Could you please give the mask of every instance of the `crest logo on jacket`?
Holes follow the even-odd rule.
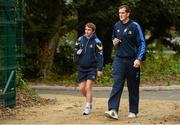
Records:
[[[128,30],[128,34],[132,34],[132,33],[131,29],[129,32]]]
[[[124,34],[127,30],[127,29],[126,27],[124,30]]]
[[[90,48],[93,48],[93,45],[91,43]]]

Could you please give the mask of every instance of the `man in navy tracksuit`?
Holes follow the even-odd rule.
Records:
[[[79,37],[78,41],[76,44],[75,48],[75,52],[78,56],[79,54],[78,71],[78,75],[79,87],[81,92],[86,98],[86,104],[85,108],[83,112],[83,115],[87,115],[91,113],[92,109],[92,90],[93,82],[95,81],[96,77],[96,76],[100,76],[102,75],[103,61],[103,49],[101,41],[98,39],[95,33],[96,27],[93,23],[87,23],[85,26],[85,33],[83,36]]]
[[[119,7],[119,18],[121,20],[117,22],[114,26],[113,34],[112,37],[113,45],[118,47],[117,48],[115,57],[113,61],[112,72],[114,78],[114,82],[108,103],[108,111],[105,112],[105,116],[109,118],[116,119],[118,119],[118,113],[120,102],[121,95],[124,87],[125,79],[127,79],[127,84],[129,95],[129,112],[128,117],[131,118],[137,117],[139,102],[139,95],[140,73],[140,67],[141,61],[145,52],[146,45],[145,44],[144,38],[140,27],[138,23],[133,21],[129,17],[130,13],[130,9],[127,5],[123,5]]]

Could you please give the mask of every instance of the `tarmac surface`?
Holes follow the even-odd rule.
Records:
[[[172,85],[170,86],[152,86],[140,87],[140,99],[144,99],[161,100],[173,100],[180,101],[180,85]],[[79,91],[78,87],[74,87],[56,86],[52,86],[40,85],[38,86],[32,86],[33,90],[39,94],[54,94],[69,95],[82,96],[80,92]],[[93,90],[93,96],[99,98],[108,98],[110,94],[111,90],[111,87],[94,87]],[[125,86],[122,94],[122,98],[128,98],[128,93],[127,86],[126,88]]]

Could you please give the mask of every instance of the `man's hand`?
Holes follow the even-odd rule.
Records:
[[[119,40],[121,39],[115,38],[113,40],[113,45],[115,46],[119,44],[119,43],[123,41]]]
[[[99,77],[103,75],[103,72],[101,71],[97,71],[97,76]]]
[[[136,68],[139,68],[141,64],[140,60],[136,59],[134,62],[134,65],[132,65]]]

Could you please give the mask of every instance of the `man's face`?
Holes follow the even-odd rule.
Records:
[[[92,30],[93,29],[86,26],[85,27],[85,34],[88,38],[89,37],[95,32]]]
[[[122,8],[120,9],[119,10],[119,19],[124,22],[125,21],[129,18],[129,13],[126,12],[126,8]]]

